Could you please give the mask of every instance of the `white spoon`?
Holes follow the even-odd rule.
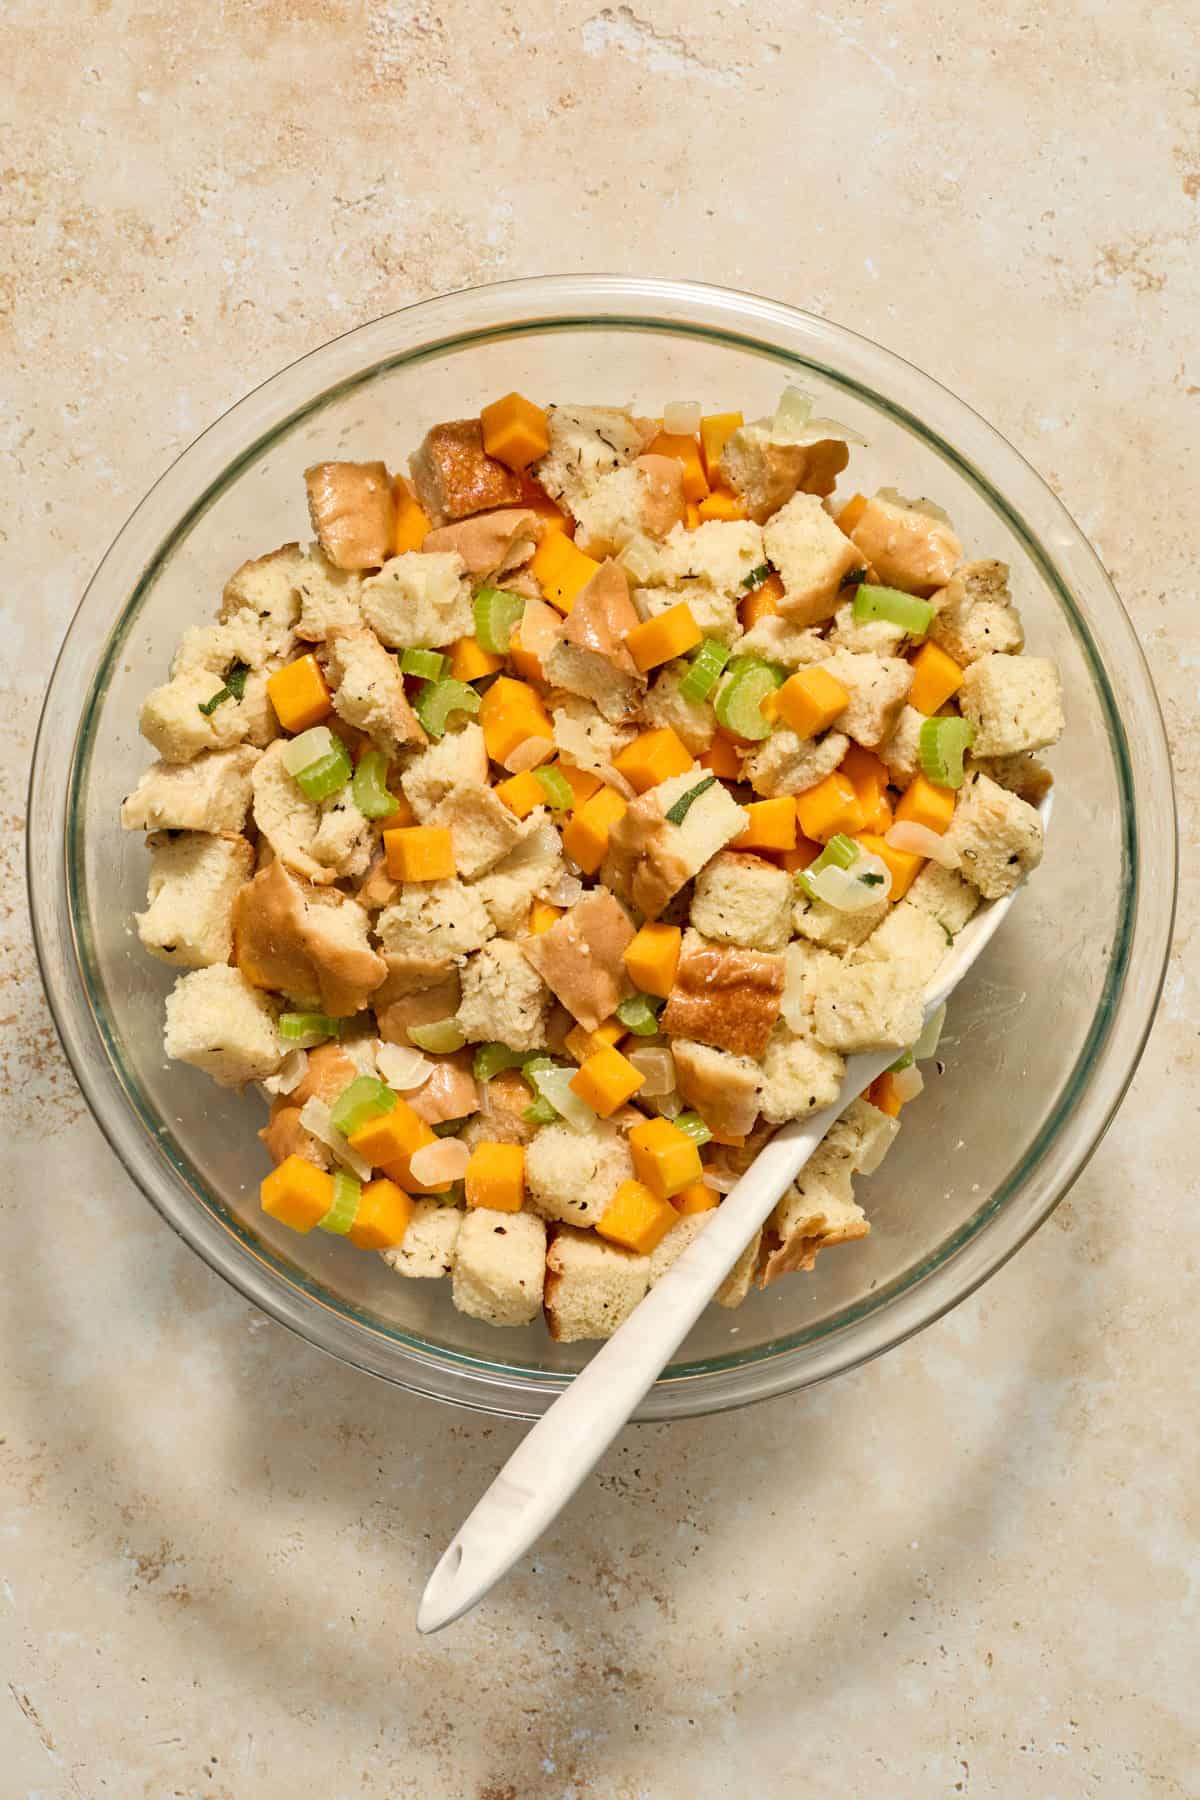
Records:
[[[898,1057],[896,1049],[848,1058],[842,1090],[833,1105],[781,1128],[712,1215],[711,1221],[528,1433],[459,1530],[430,1577],[417,1611],[419,1632],[436,1632],[474,1607],[538,1539],[584,1481],[671,1358],[745,1248],[845,1108]],[[955,940],[955,949],[925,993],[925,1020],[943,1004],[988,944],[1012,905],[1015,894],[984,904]],[[1052,796],[1047,795],[1040,808],[1044,826],[1049,820]]]

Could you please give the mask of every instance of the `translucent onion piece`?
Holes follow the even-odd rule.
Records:
[[[852,870],[844,870],[832,864],[811,878],[810,887],[817,897],[836,910],[851,913],[866,910],[889,897],[891,882],[890,872],[880,858],[871,854],[856,859]],[[876,884],[863,882],[863,874],[877,874],[883,878]]]
[[[673,1057],[669,1049],[655,1046],[628,1050],[624,1052],[628,1060],[643,1076],[643,1084],[639,1092],[639,1098],[648,1098],[669,1094],[675,1089],[676,1075]]]
[[[947,1012],[946,1004],[944,1002],[930,1017],[913,1047],[914,1061],[931,1059],[936,1053],[944,1026]]]
[[[380,1078],[397,1091],[410,1091],[422,1085],[433,1072],[435,1065],[416,1048],[381,1042],[375,1053],[376,1070]]]
[[[369,1181],[373,1170],[370,1162],[354,1150],[343,1135],[332,1126],[329,1105],[315,1097],[309,1097],[300,1112],[300,1125],[329,1149],[337,1161],[363,1181]]]
[[[439,1186],[444,1183],[463,1179],[471,1157],[468,1147],[459,1139],[448,1137],[420,1148],[411,1156],[409,1166],[414,1182],[423,1187]]]
[[[893,487],[882,487],[877,492],[877,497],[897,506],[935,519],[953,528],[953,523],[948,513],[937,503],[927,498],[908,498]]]
[[[736,1186],[741,1177],[727,1170],[716,1168],[710,1168],[703,1171],[702,1180],[704,1184],[719,1194],[728,1194]]]
[[[855,444],[861,447],[869,447],[869,439],[854,428],[848,426],[843,422],[827,417],[810,417],[803,440],[805,442],[815,442],[832,439]]]
[[[894,1095],[902,1104],[914,1099],[922,1092],[924,1085],[924,1078],[914,1062],[913,1064],[891,1076],[892,1090]]]
[[[282,750],[280,759],[290,775],[294,776],[322,758],[332,753],[334,746],[333,735],[326,726],[315,726],[287,742]]]
[[[576,904],[583,895],[584,890],[582,880],[575,875],[564,872],[553,885],[545,890],[541,897],[552,905],[568,909]]]
[[[947,869],[957,869],[960,862],[959,854],[952,845],[947,844],[944,836],[934,832],[927,827],[912,821],[902,821],[892,825],[885,835],[885,843],[891,848],[926,858]]]
[[[699,432],[701,419],[701,408],[698,402],[669,402],[663,409],[663,430],[668,435],[694,435]]]
[[[636,582],[644,582],[651,576],[658,564],[660,552],[651,539],[639,532],[631,536],[621,548],[619,560]]]
[[[771,439],[779,443],[796,443],[804,433],[813,407],[813,400],[798,388],[789,385],[784,388],[771,423]]]
[[[303,1080],[307,1069],[308,1057],[305,1049],[295,1049],[286,1056],[275,1074],[267,1078],[262,1085],[269,1095],[285,1095],[291,1093]]]
[[[546,1098],[569,1126],[581,1133],[586,1133],[596,1124],[597,1116],[594,1110],[573,1091],[569,1084],[576,1071],[572,1069],[556,1067],[533,1072],[533,1080],[538,1092]]]
[[[555,752],[555,745],[552,739],[540,736],[532,736],[519,742],[504,760],[504,765],[511,773],[518,774],[529,771],[548,760]]]
[[[521,648],[541,660],[559,638],[563,621],[560,615],[548,604],[536,599],[528,598],[517,631]]]
[[[676,1091],[647,1097],[646,1104],[658,1115],[671,1120],[675,1119],[685,1108],[681,1095]],[[639,1099],[643,1098],[644,1089],[639,1095]]]

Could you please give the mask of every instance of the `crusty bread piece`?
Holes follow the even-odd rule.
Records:
[[[862,944],[851,952],[848,961],[853,962],[883,961],[896,963],[908,969],[919,983],[926,985],[937,972],[948,950],[947,935],[939,922],[924,908],[906,897],[890,909],[888,915]]]
[[[413,484],[419,502],[436,526],[492,509],[518,506],[523,494],[521,477],[484,451],[481,420],[476,418],[440,423],[432,427],[408,462]]]
[[[289,543],[266,555],[246,561],[227,579],[218,616],[222,623],[230,622],[237,614],[245,614],[255,619],[273,654],[283,658],[290,649],[300,610],[299,579],[307,561],[298,544]]]
[[[637,734],[637,727],[615,724],[606,719],[592,701],[584,697],[562,692],[552,696],[550,708],[555,745],[566,764],[597,775],[617,787],[624,795],[632,792],[628,783],[613,771],[613,759]]]
[[[324,553],[337,569],[356,570],[379,567],[388,558],[393,540],[395,517],[393,490],[386,466],[381,462],[332,462],[317,463],[305,471],[310,519]]]
[[[376,746],[391,757],[410,745],[424,746],[428,740],[407,699],[403,679],[396,658],[388,654],[374,632],[362,626],[334,626],[326,637],[326,667],[333,691],[334,709],[342,719],[368,735]]]
[[[884,657],[865,652],[839,650],[818,666],[849,693],[849,702],[836,721],[838,730],[865,747],[874,748],[891,735],[912,685],[913,675],[911,666],[903,657]]]
[[[855,912],[848,912],[831,906],[825,901],[800,895],[793,910],[793,924],[798,935],[809,942],[830,951],[845,952],[865,941],[887,916],[889,902],[886,898]]]
[[[580,592],[557,637],[541,658],[546,678],[554,686],[592,701],[608,722],[619,724],[635,716],[647,685],[624,641],[627,635],[639,622],[624,569],[614,561],[605,561]]]
[[[139,938],[147,950],[162,961],[182,967],[197,968],[230,961],[234,898],[239,888],[250,879],[254,859],[253,848],[244,837],[185,832],[157,834],[150,838],[151,860],[146,911],[135,915]]]
[[[393,953],[383,956],[388,975],[370,997],[380,1036],[385,1041],[401,1045],[412,1044],[408,1028],[436,1023],[455,1016],[461,1001],[461,980],[459,970],[446,955],[400,955]]]
[[[712,941],[772,952],[783,950],[791,933],[793,883],[788,873],[758,855],[724,850],[713,857],[697,875],[693,889],[691,919],[696,930]]]
[[[125,829],[151,832],[176,830],[215,833],[240,833],[244,828],[251,797],[251,772],[262,751],[249,745],[239,745],[229,750],[204,752],[188,763],[156,762],[143,772],[134,791],[123,802],[120,821]]]
[[[692,929],[685,933],[672,991],[661,1019],[661,1029],[670,1036],[686,1038],[756,1059],[762,1055],[778,1014],[784,982],[783,958],[755,951],[712,945]]]
[[[1038,806],[1054,784],[1054,776],[1032,753],[1019,752],[1001,756],[978,757],[970,756],[967,763],[967,774],[975,771],[985,774],[995,782],[1034,806]]]
[[[508,854],[523,837],[521,822],[484,782],[463,781],[455,785],[429,816],[429,824],[450,829],[455,867],[459,876],[466,881],[475,881]]]
[[[585,553],[597,559],[616,554],[631,536],[639,533],[659,541],[685,519],[681,464],[676,458],[652,455],[638,457],[634,463],[601,475],[587,494],[576,502],[573,509],[577,523],[576,541]]]
[[[630,918],[614,895],[601,887],[585,895],[546,931],[523,940],[521,947],[529,962],[568,1011],[586,1030],[592,1031],[614,1014],[619,1003],[633,990],[622,956],[635,934]]]
[[[833,492],[838,475],[846,466],[850,456],[846,442],[836,439],[822,439],[806,445],[775,442],[769,424],[761,421],[739,427],[727,438],[718,464],[724,481],[738,494],[751,518],[764,523],[800,490],[824,497]]]
[[[886,766],[893,784],[900,788],[907,788],[921,771],[919,743],[921,729],[925,722],[925,716],[906,702],[901,708],[888,735],[877,745],[877,753]]]
[[[452,1288],[453,1303],[460,1311],[494,1326],[520,1326],[530,1324],[541,1310],[546,1266],[546,1227],[542,1219],[526,1211],[513,1213],[481,1208],[467,1211],[457,1239]]]
[[[962,545],[950,526],[942,519],[909,504],[903,504],[880,493],[868,501],[849,534],[863,562],[874,570],[881,584],[917,594],[927,594],[946,586],[962,556]]]
[[[702,1043],[676,1038],[671,1044],[678,1093],[687,1104],[698,1112],[709,1127],[725,1136],[741,1136],[751,1131],[759,1110],[761,1075],[759,1064],[747,1056],[735,1055]]]
[[[935,612],[928,635],[964,668],[988,653],[1019,653],[1024,647],[1024,630],[1008,589],[1008,566],[1001,561],[985,559],[960,564],[946,586],[930,596]]]
[[[839,602],[843,577],[862,566],[863,558],[830,517],[815,494],[796,493],[764,527],[763,538],[766,556],[779,574],[785,591],[778,604],[780,614],[800,627],[816,625],[833,616]]]
[[[430,553],[410,551],[392,558],[363,583],[361,602],[362,617],[388,648],[443,647],[473,632],[474,622],[470,581],[465,578],[463,560],[457,553]]]
[[[638,458],[658,432],[654,420],[634,418],[626,409],[558,403],[547,408],[548,453],[535,464],[532,471],[545,491],[554,499],[572,509],[596,488],[604,476]]]
[[[477,578],[499,577],[527,562],[533,554],[541,535],[542,527],[537,515],[526,508],[516,507],[482,514],[436,528],[427,534],[421,547],[425,554],[451,553],[459,556],[467,573]]]
[[[713,1216],[713,1211],[683,1215],[669,1229],[649,1256],[648,1285],[652,1288],[705,1228]]]
[[[712,706],[708,701],[689,700],[680,694],[679,685],[691,666],[686,660],[680,659],[668,664],[658,672],[642,702],[642,718],[647,728],[672,728],[692,755],[698,757],[710,748],[716,733],[716,721]]]
[[[482,947],[494,934],[495,929],[477,887],[469,887],[456,879],[403,886],[392,904],[379,915],[376,928],[385,952],[409,956],[425,956],[435,960],[447,957],[459,957]]]
[[[521,946],[507,939],[497,937],[469,958],[461,970],[462,996],[457,1015],[458,1025],[468,1042],[500,1041],[517,1052],[533,1052],[544,1045],[546,1020],[550,1006],[550,991],[522,953]]]
[[[830,644],[818,629],[796,623],[778,614],[765,614],[735,644],[737,654],[753,654],[765,660],[794,670],[825,659],[829,655]]]
[[[348,788],[320,803],[309,801],[283,763],[284,742],[276,741],[256,763],[251,775],[254,822],[278,859],[318,886],[330,884],[340,877],[355,878],[364,874],[371,858],[373,839],[369,823],[357,809]]]
[[[932,861],[926,863],[914,881],[904,902],[929,914],[942,928],[948,939],[958,934],[978,908],[980,901],[979,893],[955,871],[943,868]]]
[[[239,970],[256,988],[283,993],[301,1005],[314,1006],[331,1017],[351,1017],[361,1010],[387,977],[385,960],[370,946],[367,914],[354,900],[335,891],[304,884],[277,858],[240,890],[233,904],[234,954]]]
[[[901,1130],[900,1121],[890,1116],[859,1095],[847,1108],[826,1134],[825,1142],[831,1152],[843,1153],[849,1158],[852,1172],[869,1176],[877,1170]]]
[[[962,875],[987,899],[1000,898],[1012,892],[1022,878],[1040,864],[1043,853],[1044,835],[1041,817],[1036,809],[977,770],[969,772],[959,793],[953,819],[943,841],[959,855]]]
[[[826,969],[818,978],[813,1012],[815,1034],[822,1043],[844,1055],[893,1049],[899,1051],[913,1044],[921,1033],[923,1021],[922,985],[910,968],[892,962],[882,961],[856,964],[842,963]]]
[[[607,856],[601,870],[602,883],[650,919],[659,917],[673,896],[720,850],[746,828],[746,814],[723,784],[717,781],[697,795],[678,825],[665,816],[679,799],[709,778],[697,765],[690,770],[660,783],[639,796],[610,828]]]
[[[1056,665],[1048,658],[989,653],[968,666],[957,696],[961,712],[976,728],[972,749],[975,757],[1008,756],[1044,748],[1057,742],[1064,728],[1061,683]]]
[[[751,1239],[714,1296],[716,1303],[727,1309],[732,1309],[742,1304],[748,1295],[753,1284],[758,1263],[763,1234],[761,1227]]]
[[[903,627],[884,619],[876,618],[856,620],[853,600],[841,602],[837,608],[822,657],[832,650],[839,650],[891,659],[899,654],[908,634]]]
[[[800,1117],[834,1103],[838,1097],[845,1072],[845,1061],[839,1053],[816,1041],[813,1036],[795,1034],[781,1019],[774,1027],[762,1059],[759,1104],[764,1120],[775,1125]]]
[[[420,822],[428,822],[432,814],[453,788],[463,782],[486,784],[489,765],[482,728],[472,721],[457,730],[449,731],[410,761],[400,777],[400,786]]]
[[[380,1253],[390,1268],[398,1274],[411,1279],[438,1279],[451,1274],[454,1266],[458,1241],[465,1216],[462,1210],[433,1199],[416,1199],[402,1243]]]
[[[205,1071],[222,1087],[242,1087],[246,1082],[262,1080],[276,1071],[283,1057],[276,1024],[278,1004],[251,986],[237,969],[224,965],[213,965],[181,975],[167,998],[164,1045],[167,1056]]]
[[[743,767],[745,775],[757,794],[768,797],[806,792],[839,767],[849,747],[849,739],[839,730],[829,730],[819,738],[802,739],[787,726],[780,725],[745,757]]]
[[[301,609],[295,625],[296,636],[306,642],[323,642],[334,629],[355,629],[363,624],[361,609],[362,577],[358,572],[338,569],[325,556],[318,545],[314,545],[301,562],[294,576]]]
[[[865,1237],[871,1229],[853,1194],[852,1158],[843,1147],[829,1145],[827,1140],[820,1145],[772,1213],[763,1232],[757,1282],[764,1289],[786,1273],[811,1270],[820,1250]]]
[[[528,1205],[545,1217],[583,1227],[593,1225],[601,1217],[621,1183],[633,1177],[632,1156],[625,1136],[616,1124],[598,1120],[588,1132],[579,1132],[565,1124],[553,1124],[539,1129],[526,1147],[525,1171]]]
[[[266,673],[253,670],[247,678],[242,700],[227,696],[207,715],[199,709],[224,688],[224,674],[193,666],[148,693],[139,711],[139,730],[166,763],[186,763],[206,751],[229,748],[244,742],[263,746],[278,734],[277,722],[266,698]]]
[[[591,1233],[560,1227],[554,1231],[546,1256],[544,1307],[549,1333],[558,1342],[609,1338],[628,1317],[648,1289],[650,1258],[627,1252]]]

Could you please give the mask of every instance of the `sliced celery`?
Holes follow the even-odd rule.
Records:
[[[361,1195],[361,1184],[355,1176],[347,1171],[340,1169],[333,1175],[333,1198],[330,1208],[317,1223],[317,1228],[333,1235],[346,1235],[354,1223]]]
[[[657,1033],[658,1023],[655,1002],[647,995],[639,992],[621,1002],[616,1009],[616,1017],[635,1035],[648,1037]],[[660,1009],[663,1003],[660,999],[656,1004]]]
[[[317,725],[284,742],[280,758],[285,768],[293,777],[333,751],[335,742],[334,735],[327,726]]]
[[[522,1053],[515,1052],[502,1042],[494,1041],[480,1046],[475,1053],[473,1065],[474,1076],[477,1081],[487,1082],[503,1071],[521,1067],[525,1059]]]
[[[523,614],[526,602],[524,597],[502,589],[484,586],[476,593],[473,604],[476,640],[485,651],[495,655],[507,655],[512,634]]]
[[[475,714],[480,710],[481,698],[477,691],[465,683],[452,678],[428,682],[419,690],[414,703],[414,708],[421,723],[431,737],[439,738],[444,735],[451,715],[456,712]]]
[[[521,1116],[525,1122],[536,1125],[552,1124],[559,1115],[550,1101],[542,1094],[524,1109]]]
[[[341,1021],[318,1012],[285,1012],[279,1016],[278,1025],[281,1040],[291,1048],[307,1049],[340,1035]]]
[[[411,647],[403,650],[400,656],[400,667],[403,674],[427,680],[437,681],[442,677],[447,660],[443,653],[426,648]]]
[[[672,1122],[676,1129],[688,1136],[698,1147],[702,1147],[712,1140],[713,1134],[698,1113],[691,1111],[679,1113]]]
[[[914,1050],[910,1048],[901,1055],[893,1064],[889,1065],[888,1073],[897,1073],[913,1065],[914,1059]]]
[[[910,637],[919,638],[925,635],[934,614],[934,608],[927,602],[902,591],[862,582],[857,588],[853,606],[854,621],[861,623],[876,620],[886,621],[900,628]]]
[[[298,771],[293,777],[303,793],[311,802],[318,803],[341,790],[351,778],[353,765],[349,752],[340,738],[333,737],[333,748],[327,754]]]
[[[781,684],[782,676],[772,665],[754,658],[736,658],[718,692],[714,704],[718,722],[738,737],[748,741],[758,741],[768,736],[773,725],[762,713],[762,702]]]
[[[447,1054],[462,1048],[466,1040],[454,1016],[422,1025],[411,1025],[407,1027],[407,1034],[410,1040],[422,1050],[440,1054]]]
[[[937,1051],[944,1026],[947,1012],[944,1001],[930,1016],[913,1048],[913,1056],[916,1061],[926,1060],[933,1057]]]
[[[362,756],[355,770],[352,782],[353,799],[360,812],[369,819],[384,818],[396,812],[398,801],[386,786],[389,764],[388,756],[383,751],[371,750]]]
[[[821,852],[807,868],[795,877],[797,884],[810,899],[815,900],[821,897],[812,879],[831,866],[845,870],[860,858],[860,848],[852,839],[840,833],[833,836]]]
[[[710,775],[681,795],[668,810],[665,815],[666,821],[676,825],[681,825],[694,802],[716,784],[716,775]]]
[[[397,1095],[376,1077],[360,1076],[352,1080],[339,1096],[331,1109],[330,1122],[336,1130],[348,1138],[371,1119],[389,1112],[396,1106]]]
[[[703,702],[715,686],[729,659],[730,650],[718,640],[705,638],[693,657],[686,673],[680,681],[678,690],[681,697],[691,702]]]
[[[964,777],[964,754],[974,740],[974,728],[968,720],[956,717],[934,717],[924,720],[919,733],[919,754],[923,773],[932,784],[952,789],[961,788]]]
[[[553,811],[562,812],[569,810],[574,804],[573,791],[561,770],[551,767],[538,767],[533,770],[535,778],[542,788]]]

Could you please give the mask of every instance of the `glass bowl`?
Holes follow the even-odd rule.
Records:
[[[731,1311],[711,1307],[638,1415],[657,1420],[731,1407],[823,1379],[872,1357],[939,1316],[993,1272],[1044,1219],[1086,1163],[1129,1083],[1154,1013],[1168,948],[1174,897],[1174,815],[1169,761],[1154,689],[1130,624],[1094,554],[1059,502],[1020,457],[962,402],[902,360],[833,324],[754,296],[679,282],[568,276],[499,284],[421,303],[358,329],[303,358],[242,400],[178,459],[121,530],[83,597],[50,682],[35,751],[29,817],[31,902],[42,974],[64,1046],[98,1123],[130,1174],[173,1228],[245,1296],[313,1343],[363,1369],[441,1400],[523,1417],[541,1413],[590,1352],[587,1345],[556,1346],[541,1326],[501,1333],[455,1311],[446,1284],[402,1280],[376,1258],[318,1233],[299,1238],[259,1213],[261,1100],[225,1092],[162,1054],[162,1007],[173,973],[141,952],[130,917],[144,902],[147,856],[140,836],[121,831],[118,807],[151,755],[136,731],[140,699],[164,674],[182,628],[213,617],[225,577],[246,558],[308,533],[302,470],[317,459],[382,457],[398,468],[432,422],[465,416],[514,387],[540,399],[628,402],[651,414],[676,397],[756,416],[772,409],[783,382],[795,382],[871,442],[851,459],[855,488],[889,483],[945,505],[971,553],[1008,561],[1032,651],[1057,658],[1064,678],[1069,728],[1052,759],[1059,791],[1044,864],[985,957],[953,1000],[944,1045],[945,1074],[932,1076],[884,1168],[860,1189],[873,1233]]]

